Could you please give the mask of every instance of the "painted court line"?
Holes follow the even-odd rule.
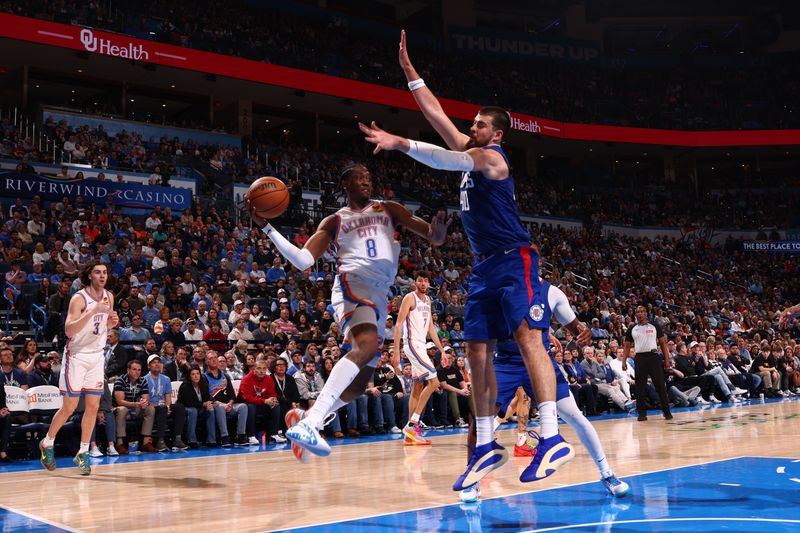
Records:
[[[719,485],[723,486],[740,487],[741,485],[742,484],[730,483],[719,483]]]
[[[80,533],[80,530],[72,528],[64,524],[36,516],[24,511],[4,505],[0,505],[0,509],[4,509],[12,513],[17,514],[36,521],[53,526],[61,530],[73,533]]]
[[[627,520],[598,522],[570,525],[559,526],[547,528],[527,530],[520,533],[541,533],[553,531],[560,531],[578,528],[597,526],[610,525],[618,526],[625,524],[650,523],[685,522],[706,521],[741,522],[760,522],[773,523],[800,524],[800,520],[786,519],[756,518],[741,518],[721,517],[717,518],[711,517],[698,517],[694,518],[672,518],[650,519]]]
[[[424,506],[416,508],[406,509],[388,513],[379,513],[342,520],[342,519],[309,524],[286,529],[266,530],[269,531],[289,531],[335,524],[345,524],[350,522],[397,514],[404,514],[431,509],[448,507],[459,505],[455,500],[453,504],[444,504]],[[748,456],[737,456],[728,458],[706,461],[675,467],[654,470],[637,474],[622,477],[624,479],[657,473],[696,467],[726,461],[741,459]],[[558,487],[551,487],[544,489],[514,492],[507,494],[485,498],[481,498],[481,501],[493,500],[535,493],[593,484],[600,482],[598,481],[592,481],[568,484]],[[454,499],[457,499],[457,493],[453,491]]]

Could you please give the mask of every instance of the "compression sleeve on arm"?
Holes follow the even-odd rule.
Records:
[[[567,296],[561,290],[556,287],[551,285],[548,291],[548,303],[553,314],[557,320],[561,325],[565,325],[569,324],[576,319],[576,315],[570,306]]]
[[[291,263],[301,271],[308,269],[316,262],[311,253],[305,248],[298,248],[290,242],[279,232],[269,224],[268,224],[261,229],[272,241],[280,253]]]
[[[424,164],[434,169],[454,171],[472,171],[474,168],[474,162],[471,156],[465,152],[451,151],[435,145],[418,141],[410,140],[410,147],[407,155]]]

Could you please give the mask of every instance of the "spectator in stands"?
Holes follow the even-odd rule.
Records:
[[[5,385],[0,384],[0,463],[10,463],[11,459],[7,453],[11,426],[10,419],[10,413],[6,401]]]
[[[216,447],[216,428],[214,410],[209,391],[208,383],[199,366],[192,365],[180,386],[176,404],[182,405],[185,410],[188,419],[187,430],[187,439],[188,447],[192,449],[200,448],[197,436],[197,422],[199,417],[204,420],[207,433],[207,445]]]
[[[238,340],[250,341],[254,340],[254,336],[246,326],[246,322],[248,322],[249,318],[240,317],[235,320],[235,327],[231,329],[230,333],[228,334],[227,339],[231,341],[240,341]]]
[[[276,282],[280,279],[286,279],[286,274],[284,268],[282,267],[280,258],[276,257],[273,261],[272,267],[267,271],[266,276],[266,280],[268,284],[272,284]]]
[[[185,340],[185,344],[192,344],[201,341],[203,338],[203,334],[202,330],[197,327],[197,320],[194,318],[188,318],[186,321],[186,328],[183,333]]]
[[[114,384],[114,402],[116,406],[114,412],[117,425],[117,444],[116,448],[120,454],[126,454],[128,450],[126,441],[127,431],[127,421],[142,418],[141,434],[144,440],[139,450],[143,452],[152,453],[158,450],[153,446],[151,437],[155,415],[155,408],[150,402],[149,390],[146,379],[141,376],[142,364],[136,359],[127,362],[127,372],[119,377]]]
[[[298,350],[293,350],[289,355],[290,363],[286,373],[294,378],[297,374],[302,373],[304,367],[303,362],[303,353]]]
[[[184,450],[188,448],[182,441],[181,436],[185,421],[185,410],[182,405],[173,409],[172,400],[172,387],[170,377],[162,374],[163,362],[159,355],[154,354],[147,357],[149,372],[145,378],[150,394],[150,400],[155,409],[156,448],[160,453],[170,450],[165,441],[167,425],[167,419],[170,415],[174,415],[174,436],[173,449]]]
[[[21,291],[24,284],[27,280],[27,274],[21,270],[21,259],[15,259],[10,262],[11,269],[5,275],[5,282],[13,287],[5,286],[5,297],[9,304],[11,309],[15,309],[16,300]]]
[[[599,394],[608,398],[616,404],[621,410],[626,411],[631,410],[634,406],[634,402],[627,400],[622,392],[618,382],[615,377],[613,370],[603,362],[601,364],[595,357],[595,347],[590,345],[583,348],[584,359],[581,363],[581,366],[587,376],[590,378],[593,385],[597,386]]]
[[[261,360],[256,362],[253,370],[243,377],[238,394],[238,401],[247,405],[248,413],[248,424],[247,433],[252,436],[248,440],[249,444],[259,444],[255,437],[259,430],[264,432],[267,440],[280,444],[287,442],[284,436],[278,434],[280,423],[280,406],[275,390],[275,383],[267,373],[267,366],[265,361]],[[261,420],[261,426],[257,427],[257,420]]]
[[[439,380],[441,389],[447,392],[450,416],[453,424],[459,427],[467,427],[464,418],[470,411],[469,406],[469,397],[471,392],[461,372],[454,363],[454,348],[447,346],[441,356],[440,364],[437,370],[437,376]]]
[[[33,371],[35,358],[38,354],[38,345],[34,339],[26,339],[21,349],[15,358],[15,365],[27,374]]]
[[[246,433],[248,411],[245,404],[234,402],[236,396],[231,381],[228,376],[219,370],[219,354],[212,349],[206,354],[206,366],[205,377],[209,385],[209,390],[212,401],[217,428],[220,434],[223,447],[230,447],[235,443],[229,436],[227,421],[228,414],[235,418],[237,430],[235,441],[236,446],[244,446],[248,444]]]
[[[209,324],[209,330],[203,335],[202,340],[206,342],[212,350],[221,351],[225,351],[227,347],[227,338],[221,331],[221,324],[219,320],[215,320]]]
[[[0,386],[5,385],[19,387],[26,390],[28,389],[28,377],[26,373],[14,365],[14,357],[12,349],[6,345],[0,348]]]
[[[274,382],[276,394],[278,399],[281,412],[280,418],[281,422],[281,429],[285,431],[285,415],[291,409],[300,407],[300,398],[296,383],[292,376],[287,375],[287,364],[285,359],[279,358],[273,362],[271,370],[272,378]]]
[[[42,386],[46,385],[48,386],[59,387],[59,375],[52,371],[53,353],[58,357],[58,352],[51,352],[45,355],[37,355],[34,360],[34,367],[32,372],[28,374],[28,382],[30,387]]]
[[[142,327],[143,319],[140,314],[135,314],[132,319],[132,324],[130,328],[124,328],[120,329],[120,339],[126,346],[130,346],[135,350],[140,351],[142,348],[142,344],[147,342],[151,337],[150,331]]]
[[[112,382],[126,370],[128,361],[130,360],[130,354],[126,347],[120,343],[120,333],[116,330],[109,330],[106,349],[106,354],[105,373],[108,380]]]

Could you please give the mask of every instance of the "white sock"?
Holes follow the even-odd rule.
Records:
[[[565,422],[571,426],[576,432],[581,442],[590,454],[597,465],[602,477],[604,478],[614,474],[608,462],[598,435],[595,429],[578,408],[573,396],[557,401],[558,412]]]
[[[420,418],[420,414],[416,413],[413,413],[409,419],[408,424],[409,425],[415,425],[419,423]]]
[[[476,421],[477,437],[476,446],[487,444],[493,441],[493,416],[477,416]]]
[[[50,438],[49,434],[47,434],[43,440],[43,446],[47,448],[48,447],[53,447],[54,445],[54,438]]]
[[[318,397],[313,407],[308,411],[304,420],[314,427],[318,426],[340,398],[345,389],[350,385],[360,372],[359,367],[347,357],[341,359],[333,368],[329,377]]]
[[[523,446],[526,442],[528,437],[527,432],[521,432],[519,433],[518,434],[517,443],[515,443],[519,446]]]
[[[80,447],[78,453],[79,454],[81,454],[89,451],[89,443],[83,442],[80,443]]]
[[[541,438],[546,439],[552,437],[558,434],[558,423],[556,403],[551,401],[539,403],[538,405],[540,420],[540,428]]]

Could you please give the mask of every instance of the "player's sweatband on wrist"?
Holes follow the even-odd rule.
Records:
[[[278,250],[289,262],[302,271],[307,269],[314,265],[315,260],[309,251],[304,248],[298,248],[290,242],[279,232],[269,224],[268,224],[261,229],[270,239],[275,245]]]
[[[474,162],[471,156],[464,152],[451,151],[435,145],[418,141],[409,140],[410,146],[407,155],[431,168],[442,170],[457,171],[472,171],[474,168]]]
[[[408,82],[408,87],[412,92],[416,90],[426,86],[424,80],[421,78]]]

